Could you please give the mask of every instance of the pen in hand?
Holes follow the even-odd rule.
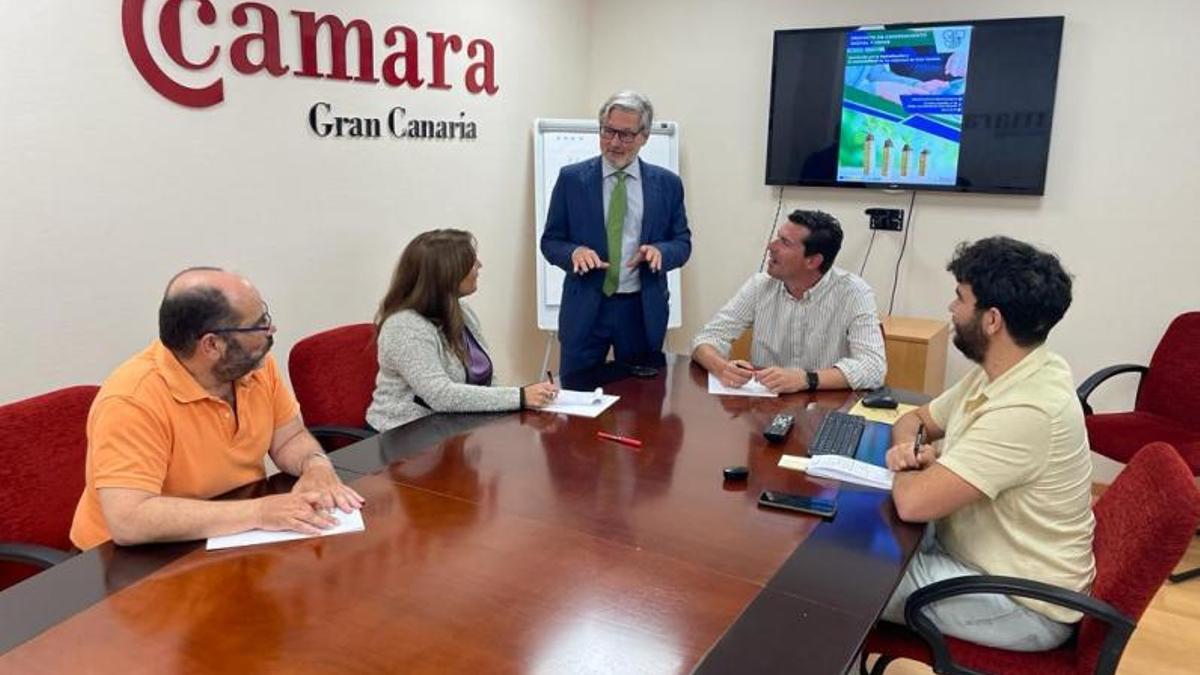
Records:
[[[920,446],[924,444],[925,438],[925,427],[922,421],[919,425],[915,439],[913,448],[914,458],[917,462],[919,467],[919,452]]]

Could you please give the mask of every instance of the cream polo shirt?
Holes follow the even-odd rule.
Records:
[[[956,558],[994,575],[1014,575],[1086,593],[1096,572],[1092,549],[1094,521],[1091,509],[1091,460],[1082,411],[1076,395],[1070,370],[1064,359],[1042,347],[1036,349],[991,383],[982,368],[975,369],[929,405],[933,421],[946,432],[938,462],[987,496],[936,522],[937,537],[944,549]],[[1015,597],[1016,601],[1057,621],[1071,623],[1080,620],[1081,613],[1038,601]]]

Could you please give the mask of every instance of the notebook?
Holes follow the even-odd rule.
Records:
[[[834,479],[849,483],[887,490],[891,490],[894,474],[885,468],[839,455],[820,455],[812,457],[803,457],[791,455],[783,455],[778,463],[780,467],[807,472],[811,476]]]

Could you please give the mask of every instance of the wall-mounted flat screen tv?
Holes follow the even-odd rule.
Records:
[[[1064,17],[918,23],[775,31],[766,170],[767,185],[911,189],[1040,195],[1044,193]]]

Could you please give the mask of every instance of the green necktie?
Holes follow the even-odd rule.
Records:
[[[623,226],[627,207],[627,200],[625,180],[626,176],[625,172],[619,170],[616,174],[617,182],[611,194],[606,224],[609,266],[606,271],[603,287],[604,296],[610,296],[618,289],[621,266],[621,250]]]

